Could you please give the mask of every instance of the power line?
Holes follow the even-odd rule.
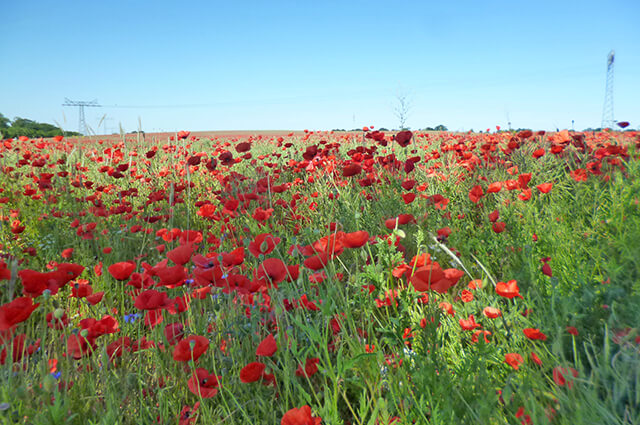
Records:
[[[65,97],[65,103],[62,104],[62,106],[77,106],[79,109],[79,119],[78,132],[84,135],[88,135],[88,131],[85,118],[84,107],[99,107],[103,106],[98,104],[97,100],[89,101],[72,101]]]

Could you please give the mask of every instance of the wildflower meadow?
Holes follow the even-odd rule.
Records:
[[[17,138],[0,140],[0,422],[8,424],[280,424],[284,425],[471,424],[639,424],[640,416],[640,132],[621,129],[596,132],[384,132],[368,126],[360,132],[315,132],[197,137],[185,131],[166,136]]]

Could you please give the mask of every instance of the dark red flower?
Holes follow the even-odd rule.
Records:
[[[482,189],[479,185],[476,185],[470,190],[468,195],[470,200],[474,203],[478,203],[480,199],[484,196],[484,193]]]
[[[33,304],[31,297],[19,297],[10,302],[0,306],[0,331],[7,331],[19,323],[26,321],[34,310],[40,305],[38,304]]]
[[[213,374],[210,374],[205,368],[197,368],[192,375],[187,384],[190,391],[194,394],[202,397],[203,398],[210,398],[214,396],[218,393],[219,381],[218,382],[219,377]]]
[[[171,303],[168,296],[165,292],[158,291],[154,289],[149,289],[139,294],[136,298],[134,305],[137,308],[141,310],[150,310],[161,309],[167,307]]]
[[[518,370],[520,365],[524,362],[524,361],[523,357],[519,354],[515,353],[509,353],[505,355],[505,363],[509,364],[512,367],[516,370]]]
[[[255,277],[259,280],[266,280],[268,285],[272,285],[276,286],[287,278],[287,268],[283,261],[278,258],[268,258],[261,263],[257,268],[255,272]]]
[[[108,267],[108,270],[114,279],[121,281],[128,279],[136,268],[136,264],[132,261],[128,261],[126,262],[122,262],[116,263]]]
[[[199,165],[201,161],[201,157],[197,155],[195,155],[188,158],[187,163],[190,166],[194,166]]]
[[[184,332],[184,325],[181,323],[173,323],[165,326],[164,330],[164,334],[167,341],[170,345],[174,345],[179,342],[183,338]]]
[[[182,340],[174,347],[173,358],[175,361],[186,362],[192,359],[195,361],[208,349],[209,344],[209,340],[203,336],[192,335]]]
[[[183,265],[189,262],[194,251],[195,247],[193,243],[187,243],[189,244],[184,244],[177,247],[167,252],[167,257],[177,265]]]
[[[193,407],[184,406],[178,417],[179,423],[178,425],[194,425],[198,418],[198,413],[197,411],[200,405],[200,402],[196,402]]]
[[[318,372],[318,368],[319,358],[307,358],[304,367],[301,364],[296,371],[296,376],[303,377],[307,377],[307,378],[312,376]]]
[[[526,337],[532,340],[538,340],[545,341],[548,337],[538,329],[534,328],[526,328],[522,330]]]
[[[350,248],[357,248],[362,246],[366,244],[369,238],[369,233],[363,230],[362,231],[358,231],[350,233],[345,233],[342,240],[345,247]]]
[[[250,242],[248,248],[251,253],[257,258],[260,254],[267,255],[272,252],[274,248],[278,245],[281,240],[279,237],[276,237],[269,233],[263,233],[256,236],[253,241]]]
[[[277,350],[277,344],[275,339],[272,334],[269,334],[258,346],[256,351],[256,355],[259,356],[271,357]]]
[[[567,388],[571,389],[573,385],[573,378],[577,378],[579,375],[578,371],[572,368],[567,368],[562,367],[558,366],[553,369],[553,378],[555,383],[559,386],[567,386]]]
[[[395,135],[395,139],[398,144],[402,147],[404,147],[408,146],[412,138],[413,134],[411,131],[407,130],[403,131],[401,131]]]
[[[501,296],[507,298],[511,299],[517,297],[524,298],[520,295],[518,286],[516,280],[511,280],[506,283],[502,282],[498,282],[496,286],[496,293]]]
[[[266,365],[260,362],[252,362],[245,366],[240,372],[240,378],[241,382],[246,383],[251,383],[257,381],[262,378]]]
[[[247,142],[241,142],[235,146],[235,150],[239,153],[241,153],[249,151],[251,148],[251,143]]]
[[[344,177],[348,177],[353,176],[358,174],[362,171],[362,167],[357,163],[351,163],[343,168],[343,175]]]
[[[281,425],[317,425],[321,424],[321,418],[312,416],[310,406],[306,405],[299,408],[293,408],[286,412],[281,421]]]

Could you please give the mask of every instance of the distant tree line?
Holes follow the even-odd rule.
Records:
[[[30,138],[43,137],[52,137],[57,135],[70,136],[75,136],[81,134],[76,132],[64,131],[58,127],[47,123],[40,123],[29,119],[17,117],[12,121],[0,113],[0,139],[5,138],[16,138],[20,136],[25,136]]]
[[[448,128],[441,124],[434,127],[428,127],[421,129],[417,130],[420,131],[448,131]],[[340,129],[334,129],[331,131],[342,131],[357,132],[361,132],[364,130],[361,128],[355,128],[350,130]],[[384,132],[390,131],[395,132],[400,131],[402,130],[396,129],[392,129],[390,130],[386,128],[382,127],[377,130]],[[408,127],[404,129],[410,129]]]

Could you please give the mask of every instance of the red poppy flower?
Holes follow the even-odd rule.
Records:
[[[530,130],[523,130],[517,133],[517,137],[521,138],[522,139],[526,139],[533,136],[533,132]]]
[[[531,199],[532,194],[531,189],[524,189],[518,196],[519,199],[523,201],[527,201]]]
[[[488,216],[489,220],[493,223],[497,221],[499,217],[499,213],[498,210],[494,210],[494,211],[488,214]]]
[[[389,229],[391,230],[395,228],[397,222],[398,226],[410,223],[415,223],[416,221],[415,217],[411,214],[400,214],[396,218],[392,218],[385,220],[385,226]]]
[[[487,189],[487,193],[495,193],[499,192],[502,188],[502,182],[496,182],[489,184],[489,185]]]
[[[501,316],[502,314],[500,310],[496,308],[490,306],[483,308],[483,314],[487,317],[491,319],[493,319]]]
[[[33,304],[31,297],[19,297],[10,302],[0,306],[0,331],[7,331],[19,323],[26,321],[34,310],[40,305],[38,304]]]
[[[553,369],[553,378],[555,383],[559,386],[567,386],[567,388],[571,389],[573,385],[573,381],[571,376],[576,379],[579,375],[578,371],[572,368],[567,368],[562,367],[558,366]]]
[[[411,276],[410,281],[416,290],[420,292],[429,290],[431,283],[434,283],[444,279],[444,273],[438,263],[432,263],[427,265],[417,268],[413,275]]]
[[[404,147],[408,146],[412,138],[413,134],[411,131],[406,130],[400,132],[395,135],[395,139],[398,144],[402,147]]]
[[[584,169],[577,169],[570,172],[570,176],[577,182],[582,182],[587,181],[588,175],[586,170]]]
[[[538,340],[545,341],[548,337],[538,329],[534,328],[526,328],[522,330],[526,337],[532,340]]]
[[[141,310],[150,310],[161,309],[167,307],[170,303],[168,296],[165,292],[158,291],[154,289],[149,289],[139,294],[136,298],[134,305],[137,308]]]
[[[214,396],[218,393],[219,381],[218,382],[219,377],[213,374],[210,374],[205,368],[197,368],[187,383],[189,390],[194,394],[202,397],[203,398],[210,398]]]
[[[518,176],[518,182],[520,189],[524,189],[528,188],[528,184],[530,181],[532,177],[532,173],[523,173]]]
[[[35,297],[40,296],[46,289],[50,290],[53,296],[70,281],[78,277],[85,268],[78,264],[65,263],[57,264],[57,269],[51,272],[43,273],[27,269],[18,271],[18,275],[21,280],[23,287],[23,294]]]
[[[362,172],[362,167],[357,163],[351,163],[343,168],[343,174],[342,172],[343,177],[348,177],[360,174],[361,170]]]
[[[247,142],[241,142],[235,146],[235,150],[239,153],[243,153],[249,151],[251,148],[251,143]]]
[[[108,270],[114,279],[121,281],[125,280],[129,278],[136,268],[136,264],[132,261],[128,261],[126,262],[122,262],[116,263],[108,267]]]
[[[463,330],[472,330],[483,326],[475,322],[475,319],[473,315],[469,315],[468,319],[459,319],[459,323]]]
[[[255,277],[259,280],[266,280],[268,284],[276,286],[287,278],[287,268],[283,261],[278,258],[268,258],[261,263],[255,270]]]
[[[265,210],[259,207],[257,207],[252,215],[253,218],[257,221],[261,223],[266,221],[272,214],[274,210],[271,208],[267,208],[269,209]]]
[[[482,186],[476,185],[469,191],[468,195],[470,200],[474,203],[478,203],[480,199],[484,196],[484,193],[481,187]]]
[[[198,413],[197,411],[200,405],[200,402],[196,402],[193,407],[184,406],[178,417],[179,423],[178,425],[194,425],[198,418]]]
[[[194,156],[189,157],[187,161],[187,164],[190,166],[195,166],[199,165],[201,161],[201,157],[197,155],[192,155]]]
[[[266,365],[260,362],[252,362],[245,366],[240,372],[240,378],[241,382],[246,383],[251,383],[257,381],[262,378]]]
[[[345,247],[350,248],[357,248],[362,246],[366,244],[369,238],[369,233],[363,230],[362,231],[358,231],[350,233],[345,233],[343,239],[343,243]]]
[[[319,270],[323,268],[327,265],[328,261],[328,255],[324,252],[322,252],[317,255],[308,258],[303,262],[304,266],[314,271]]]
[[[192,359],[195,361],[208,349],[209,343],[208,339],[203,336],[192,335],[182,340],[175,346],[173,353],[173,359],[176,361],[186,362]]]
[[[511,280],[506,283],[502,282],[498,282],[496,286],[496,293],[501,296],[507,298],[511,299],[517,297],[524,298],[520,295],[518,286],[516,280]]]
[[[505,363],[509,364],[512,367],[516,370],[518,370],[520,365],[524,362],[524,361],[523,357],[519,354],[515,353],[509,353],[505,355]]]
[[[173,323],[165,326],[164,330],[164,334],[167,341],[171,346],[179,342],[183,338],[184,332],[184,325],[181,323]]]
[[[173,287],[182,283],[186,279],[187,275],[185,268],[180,265],[169,267],[163,266],[165,267],[159,267],[155,269],[156,276],[160,278],[158,285],[170,287]]]
[[[233,155],[230,151],[225,151],[220,154],[218,158],[219,158],[221,164],[227,166],[232,165],[234,162]]]
[[[567,326],[566,329],[569,334],[576,336],[580,335],[579,334],[578,330],[573,326]]]
[[[190,133],[189,131],[179,131],[177,134],[178,140],[182,140],[187,138],[189,137]]]
[[[312,416],[310,406],[306,405],[299,408],[293,408],[286,412],[281,421],[281,425],[317,425],[321,424],[321,418]]]
[[[256,236],[253,241],[250,242],[248,248],[251,253],[257,258],[260,254],[267,255],[272,252],[281,240],[279,237],[276,237],[269,233],[264,233]]]
[[[318,369],[319,358],[307,358],[304,367],[301,364],[296,371],[296,376],[303,377],[310,377],[317,373]]]
[[[167,258],[174,262],[177,265],[183,265],[189,262],[194,251],[195,251],[195,247],[193,243],[181,245],[167,252]]]
[[[256,351],[256,355],[259,356],[271,357],[277,350],[277,344],[275,339],[272,334],[269,334],[258,346]]]
[[[538,366],[542,366],[543,364],[540,358],[533,352],[531,352],[531,357],[532,361],[538,365]]]
[[[532,155],[533,158],[537,159],[545,155],[545,150],[544,148],[540,148],[540,149],[535,150]]]
[[[492,229],[493,231],[498,234],[504,231],[506,227],[506,223],[502,222],[495,222],[494,224],[493,222]]]
[[[89,344],[88,340],[83,337],[79,335],[72,334],[67,340],[67,354],[77,360],[83,357],[87,353],[91,354],[91,350],[93,349],[93,346]]]
[[[462,301],[466,303],[473,301],[474,297],[473,293],[470,291],[465,289],[465,290],[462,291],[460,296]]]
[[[447,227],[443,227],[442,229],[439,229],[435,232],[442,238],[448,238],[451,234],[451,229],[448,225]]]
[[[536,186],[536,187],[541,193],[545,193],[545,194],[550,192],[553,186],[553,183],[543,183]]]
[[[106,348],[108,356],[113,362],[117,357],[121,357],[125,350],[129,350],[131,346],[131,339],[128,337],[122,337],[109,344]]]
[[[217,161],[215,158],[211,158],[206,164],[206,168],[210,171],[215,171],[215,170],[217,166]]]

